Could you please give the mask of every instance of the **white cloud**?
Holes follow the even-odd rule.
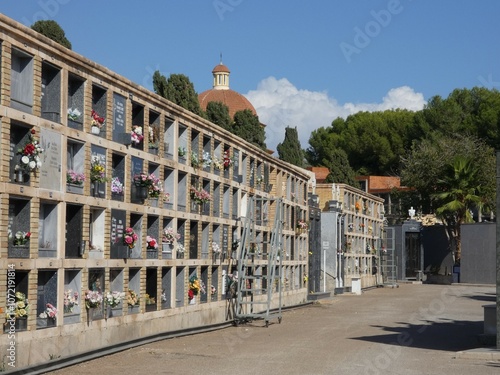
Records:
[[[341,105],[333,98],[329,97],[326,92],[315,92],[307,90],[301,90],[297,88],[285,78],[279,79],[268,77],[260,82],[256,90],[249,91],[245,96],[254,106],[262,123],[266,124],[266,142],[269,149],[276,150],[277,144],[283,141],[286,127],[297,127],[299,138],[302,148],[307,148],[310,135],[312,131],[320,127],[328,127],[335,118],[340,117],[345,118],[349,115],[361,111],[379,111],[399,108],[413,110],[421,110],[426,103],[422,94],[415,92],[412,88],[405,86],[391,89],[383,99],[381,103],[346,103]]]

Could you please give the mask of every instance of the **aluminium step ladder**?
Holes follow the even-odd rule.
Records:
[[[282,314],[282,268],[281,264],[283,219],[284,215],[284,207],[282,199],[259,197],[254,196],[249,199],[246,216],[243,220],[244,225],[238,251],[238,260],[237,264],[238,274],[238,286],[236,294],[236,304],[235,323],[251,321],[257,319],[264,319],[267,328],[271,319],[276,318],[281,324]],[[274,221],[269,240],[259,242],[256,235],[256,225],[262,224],[262,210],[268,209],[271,203],[275,206]],[[272,310],[271,306],[277,302],[277,306]]]

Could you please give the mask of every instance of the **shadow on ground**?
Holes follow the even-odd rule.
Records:
[[[355,337],[353,339],[391,345],[399,345],[432,350],[449,351],[459,351],[471,349],[478,347],[478,335],[482,333],[483,327],[483,322],[471,321],[457,321],[453,320],[447,321],[441,318],[441,321],[431,321],[420,324],[411,324],[407,322],[399,322],[400,327],[372,326],[391,333],[379,335]]]

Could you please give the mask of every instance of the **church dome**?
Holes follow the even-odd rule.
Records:
[[[209,102],[223,102],[229,109],[229,114],[232,119],[236,112],[248,109],[256,116],[257,112],[249,100],[239,93],[229,88],[229,76],[230,70],[221,62],[217,65],[216,65],[212,71],[214,79],[213,82],[213,88],[205,91],[199,94],[198,98],[200,105],[203,110],[205,111]]]

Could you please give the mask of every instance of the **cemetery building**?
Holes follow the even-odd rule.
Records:
[[[385,255],[384,200],[357,188],[344,184],[317,182],[315,189],[318,206],[321,212],[321,248],[309,255],[312,267],[316,272],[311,271],[310,277],[316,280],[311,280],[313,292],[341,293],[345,291],[360,294],[361,290],[383,284],[382,274],[383,262]],[[321,170],[320,176],[316,179],[321,181]]]
[[[14,335],[16,369],[44,363],[55,357],[68,357],[160,333],[227,322],[229,276],[235,276],[238,253],[251,242],[253,273],[264,276],[269,270],[270,240],[279,234],[279,262],[274,265],[276,280],[257,280],[247,295],[256,301],[268,299],[264,292],[274,288],[281,293],[270,304],[297,305],[307,300],[308,230],[297,230],[308,217],[308,172],[277,159],[260,149],[106,68],[54,42],[19,23],[0,14],[0,310],[5,315],[4,334],[0,347],[7,354],[10,335]],[[360,245],[353,239],[352,250],[362,266],[371,264],[373,256],[362,251],[361,243],[366,244],[380,230],[379,221],[371,217],[380,211],[378,201],[366,199],[372,215],[352,211],[353,225],[373,226],[373,232],[359,232]],[[348,210],[364,194],[346,192]],[[373,282],[368,270],[363,269],[367,285]]]

